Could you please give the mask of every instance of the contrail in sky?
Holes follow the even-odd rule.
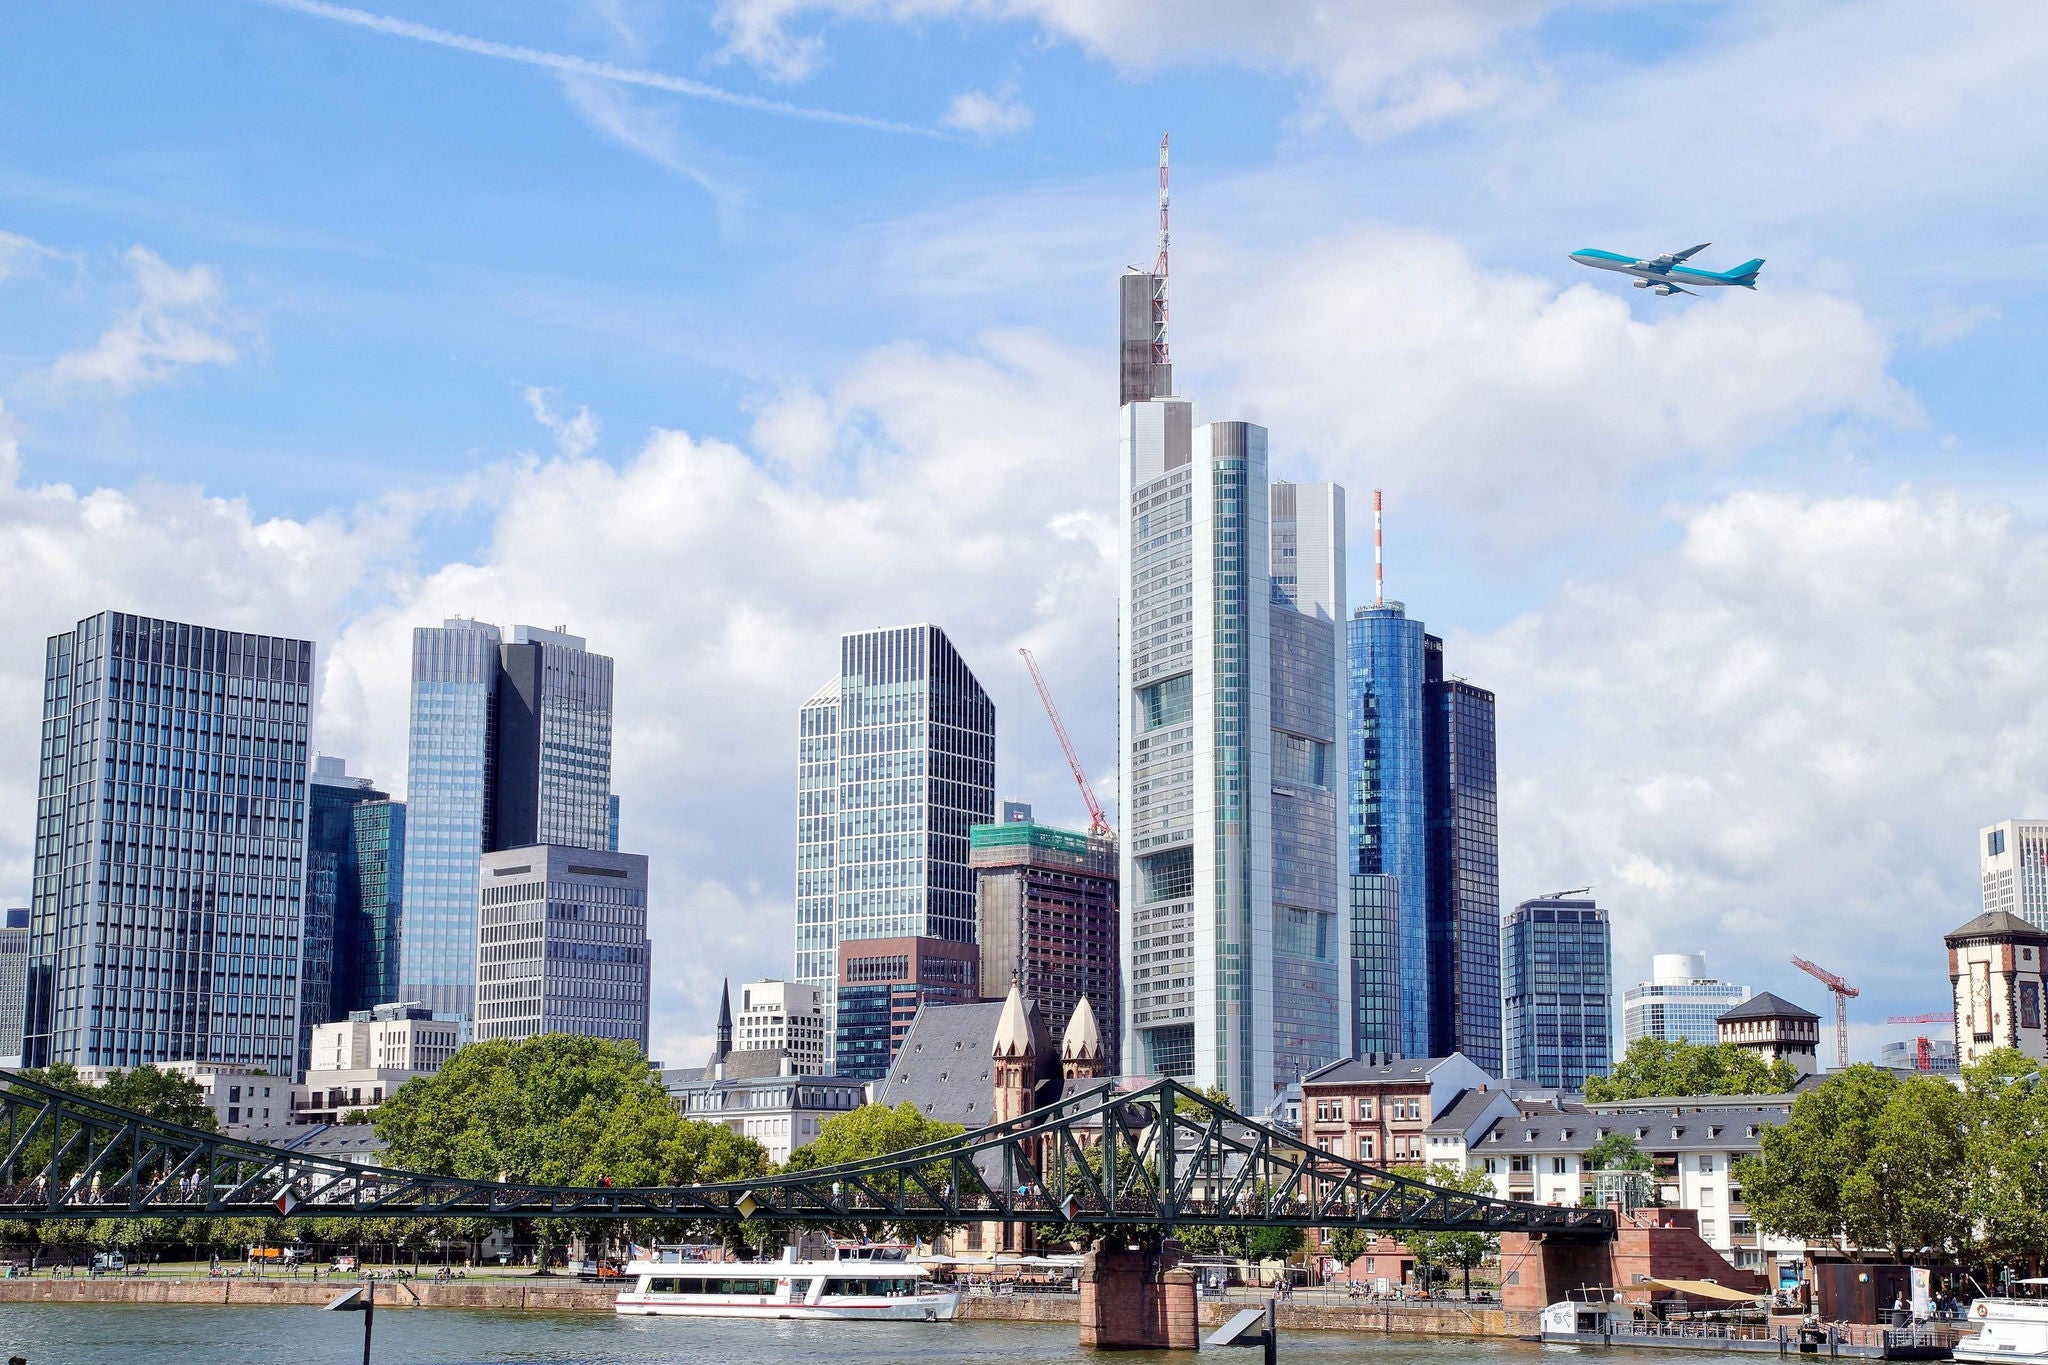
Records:
[[[272,6],[392,36],[573,75],[650,88],[763,113],[895,133],[941,138],[945,135],[933,129],[868,116],[796,105],[741,93],[678,76],[473,37],[419,23],[320,0],[258,0]]]

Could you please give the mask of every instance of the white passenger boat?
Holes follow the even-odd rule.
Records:
[[[1962,1338],[1954,1348],[1953,1359],[1977,1365],[1993,1362],[2014,1362],[2029,1365],[2048,1365],[2048,1299],[1980,1298],[1973,1303],[1968,1319],[1980,1328],[1975,1335]],[[2019,1282],[2034,1287],[2037,1292],[2048,1286],[2048,1280],[2034,1279]]]
[[[634,1286],[617,1294],[615,1312],[627,1315],[817,1319],[948,1321],[956,1315],[960,1293],[933,1285],[928,1268],[912,1262],[869,1259],[797,1260],[792,1250],[775,1262],[730,1262],[634,1260],[625,1269]]]

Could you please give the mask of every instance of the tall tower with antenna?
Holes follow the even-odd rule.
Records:
[[[1170,200],[1167,139],[1160,140],[1158,250],[1151,269],[1133,267],[1120,277],[1120,485],[1124,558],[1120,601],[1119,870],[1123,901],[1124,1066],[1223,1089],[1246,1113],[1262,1109],[1300,1076],[1346,1055],[1350,1040],[1342,861],[1345,757],[1343,494],[1337,486],[1268,480],[1266,429],[1243,420],[1196,424],[1193,402],[1175,392],[1169,337]]]
[[[1159,147],[1159,219],[1157,256],[1151,271],[1131,266],[1120,279],[1120,405],[1173,395],[1173,379],[1169,337],[1169,266],[1170,246],[1169,137],[1162,136]]]

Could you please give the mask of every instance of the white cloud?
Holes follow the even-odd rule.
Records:
[[[1359,488],[1381,485],[1452,501],[1474,535],[1518,545],[1601,518],[1646,472],[1680,461],[1729,462],[1769,435],[1846,418],[1888,424],[1917,422],[1915,401],[1887,374],[1888,342],[1854,305],[1837,298],[1785,290],[1662,302],[1639,321],[1624,294],[1482,267],[1446,237],[1372,227],[1308,245],[1290,255],[1195,258],[1174,298],[1182,388],[1195,394],[1208,416],[1270,421],[1278,449],[1303,452],[1320,473]]]
[[[553,435],[562,458],[573,460],[580,459],[595,448],[602,426],[585,405],[579,406],[573,417],[563,417],[551,406],[552,391],[536,386],[524,386],[521,393],[535,420]]]
[[[1543,606],[1490,635],[1448,641],[1459,670],[1500,693],[1503,897],[1509,905],[1547,886],[1590,882],[1615,919],[1618,981],[1638,979],[1653,951],[1708,950],[1715,971],[1819,1006],[1819,990],[1785,964],[1793,952],[1815,959],[1866,988],[1866,1014],[1940,1007],[1948,988],[1940,936],[1977,909],[1975,830],[1995,819],[2048,812],[2048,639],[2024,625],[2048,609],[2048,535],[2001,508],[1907,487],[1886,497],[1817,498],[1749,491],[1685,514],[1679,542],[1606,579],[1570,584]]]
[[[168,381],[186,368],[203,365],[232,366],[240,354],[232,335],[244,327],[222,307],[223,290],[217,272],[202,263],[181,269],[170,265],[148,247],[131,246],[124,257],[133,277],[135,301],[90,347],[61,355],[47,371],[46,380],[54,388],[102,388],[118,395]]]
[[[679,131],[668,112],[636,101],[628,91],[598,80],[576,76],[564,76],[563,85],[571,106],[590,126],[665,169],[699,186],[723,206],[731,200],[730,192],[704,169],[705,156]]]
[[[727,40],[725,50],[780,80],[802,80],[824,60],[823,36],[799,27],[816,16],[879,19],[903,23],[946,17],[1029,24],[1054,40],[1067,41],[1126,72],[1140,74],[1183,63],[1222,61],[1286,77],[1305,77],[1314,89],[1316,106],[1365,131],[1400,131],[1488,105],[1517,83],[1530,79],[1527,62],[1503,59],[1502,45],[1558,6],[1555,0],[1467,0],[1429,5],[1335,5],[1316,0],[1282,0],[1255,7],[1228,0],[1186,0],[1165,10],[1149,0],[722,0],[713,22]]]
[[[26,263],[38,257],[54,257],[58,253],[22,235],[0,230],[0,281],[4,281],[25,268]]]
[[[1032,110],[1018,98],[1013,87],[1004,87],[992,93],[976,89],[962,92],[952,102],[941,121],[942,125],[978,138],[991,139],[1020,132],[1030,127],[1033,117]]]

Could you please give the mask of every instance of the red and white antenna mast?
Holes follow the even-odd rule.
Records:
[[[1159,147],[1159,249],[1153,273],[1153,328],[1152,365],[1163,366],[1171,363],[1168,333],[1169,309],[1168,286],[1170,233],[1169,228],[1169,135],[1163,135]]]
[[[1374,492],[1374,561],[1375,607],[1384,606],[1383,549],[1382,518],[1383,508],[1383,491],[1376,488]]]

